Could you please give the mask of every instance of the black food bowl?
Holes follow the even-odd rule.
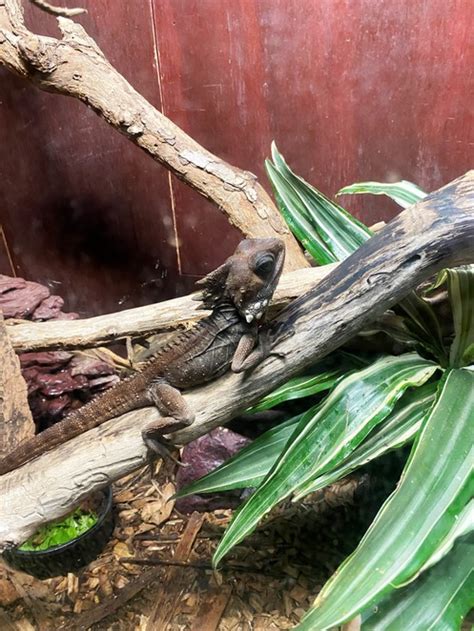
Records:
[[[114,526],[114,517],[112,505],[112,489],[110,485],[105,489],[96,493],[88,503],[94,503],[98,519],[94,526],[74,539],[63,544],[39,551],[23,551],[16,547],[3,551],[3,557],[11,567],[23,571],[40,579],[44,579],[77,571],[91,562],[100,554],[111,537]]]

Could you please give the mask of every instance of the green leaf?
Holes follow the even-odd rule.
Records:
[[[435,312],[430,304],[425,300],[412,291],[394,307],[394,311],[398,312],[402,311],[409,317],[405,318],[405,326],[411,334],[413,339],[419,343],[422,347],[433,355],[439,361],[442,366],[446,366],[448,362],[447,352],[443,340],[441,326]]]
[[[257,487],[278,458],[301,417],[299,415],[266,432],[234,456],[210,473],[181,490],[176,497],[181,497],[196,493],[211,493],[240,488]],[[336,352],[316,363],[306,375],[294,378],[262,399],[258,404],[248,411],[255,412],[267,409],[283,402],[314,395],[325,390],[331,389],[337,381],[352,370],[367,365],[367,361],[346,352]],[[319,404],[311,408],[314,414]]]
[[[418,436],[397,489],[385,503],[354,553],[344,562],[325,586],[299,627],[299,631],[330,628],[351,619],[363,609],[376,603],[396,586],[408,580],[424,565],[452,528],[463,508],[473,495],[474,483],[472,475],[473,451],[474,389],[474,374],[467,370],[460,369],[447,372],[436,403]]]
[[[414,582],[403,588],[396,590],[371,610],[364,612],[362,627],[362,631],[398,631],[402,629],[413,631],[456,631],[460,628],[464,617],[474,605],[474,537],[471,535],[456,542],[452,551],[431,569]]]
[[[176,497],[182,497],[197,493],[201,494],[219,492],[240,488],[256,487],[263,479],[278,458],[296,427],[302,415],[300,414],[267,431],[220,466],[206,475],[177,492]]]
[[[408,387],[422,385],[438,369],[437,365],[413,353],[399,356],[382,358],[371,366],[342,379],[315,414],[313,410],[304,414],[281,456],[264,481],[250,498],[235,514],[214,556],[215,565],[235,545],[254,529],[262,517],[275,505],[308,480],[338,465],[360,444],[373,428],[387,417],[402,394]]]
[[[332,262],[341,261],[355,251],[363,243],[372,236],[371,231],[362,223],[356,219],[341,207],[294,173],[288,166],[283,157],[277,150],[275,143],[272,143],[272,151],[273,165],[270,161],[266,162],[267,172],[275,192],[277,203],[283,202],[282,213],[286,220],[289,213],[292,217],[296,215],[310,226],[312,238],[317,235],[314,251],[319,249],[322,242],[332,257]],[[322,260],[318,252],[313,253],[305,244],[305,246],[319,264],[323,264],[329,261]],[[308,238],[309,233],[302,235],[293,230],[293,226],[289,223],[290,227],[298,239],[302,240],[302,236]],[[304,230],[302,221],[300,226]]]
[[[307,217],[303,204],[294,191],[285,180],[270,161],[266,160],[265,165],[270,182],[271,182],[277,204],[280,211],[293,234],[319,265],[337,262],[337,258],[332,253],[319,236],[316,230]]]
[[[414,439],[424,420],[428,415],[435,400],[437,383],[428,383],[420,387],[405,393],[399,401],[392,412],[382,424],[338,466],[298,487],[293,500],[298,501],[302,497],[325,487],[348,475],[358,468],[386,453],[398,448]]]
[[[457,520],[454,525],[441,542],[435,551],[415,575],[409,579],[408,583],[414,580],[422,573],[439,562],[445,556],[450,552],[458,539],[468,534],[474,530],[474,499],[471,499],[459,515]]]
[[[336,195],[351,194],[367,194],[386,195],[399,204],[402,208],[406,208],[416,203],[428,195],[423,190],[413,183],[404,180],[394,183],[362,182],[343,187]]]
[[[332,388],[337,381],[351,370],[365,366],[367,362],[349,353],[339,352],[331,355],[315,363],[306,374],[292,379],[263,398],[254,406],[247,411],[250,412],[256,412],[268,409],[287,401],[298,399],[314,395]]]
[[[454,367],[461,367],[470,364],[474,362],[474,265],[470,265],[453,269],[447,269],[446,274],[448,286],[448,293],[452,311],[453,317],[455,335],[450,352],[450,365]]]

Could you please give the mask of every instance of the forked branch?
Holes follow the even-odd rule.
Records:
[[[252,173],[233,167],[201,146],[141,96],[109,62],[99,47],[82,26],[65,17],[57,17],[62,39],[37,35],[27,29],[23,20],[21,0],[0,0],[0,64],[45,90],[74,97],[85,103],[112,126],[194,189],[215,204],[244,235],[252,237],[279,237],[285,241],[287,253],[286,271],[309,266],[302,251],[269,197]]]

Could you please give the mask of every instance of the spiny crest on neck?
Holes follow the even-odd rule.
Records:
[[[200,309],[214,309],[224,302],[233,304],[241,316],[249,323],[262,317],[273,295],[283,268],[285,252],[284,243],[278,238],[255,238],[241,241],[232,256],[227,259],[221,266],[196,283],[202,288],[201,293],[195,299],[201,301]]]

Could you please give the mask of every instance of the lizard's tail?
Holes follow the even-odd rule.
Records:
[[[114,387],[103,394],[69,415],[62,421],[48,428],[39,434],[22,442],[10,453],[0,460],[0,476],[17,468],[59,445],[115,417],[137,408],[149,405],[147,400],[138,400],[138,396],[130,396],[123,384],[118,384],[119,388]]]

